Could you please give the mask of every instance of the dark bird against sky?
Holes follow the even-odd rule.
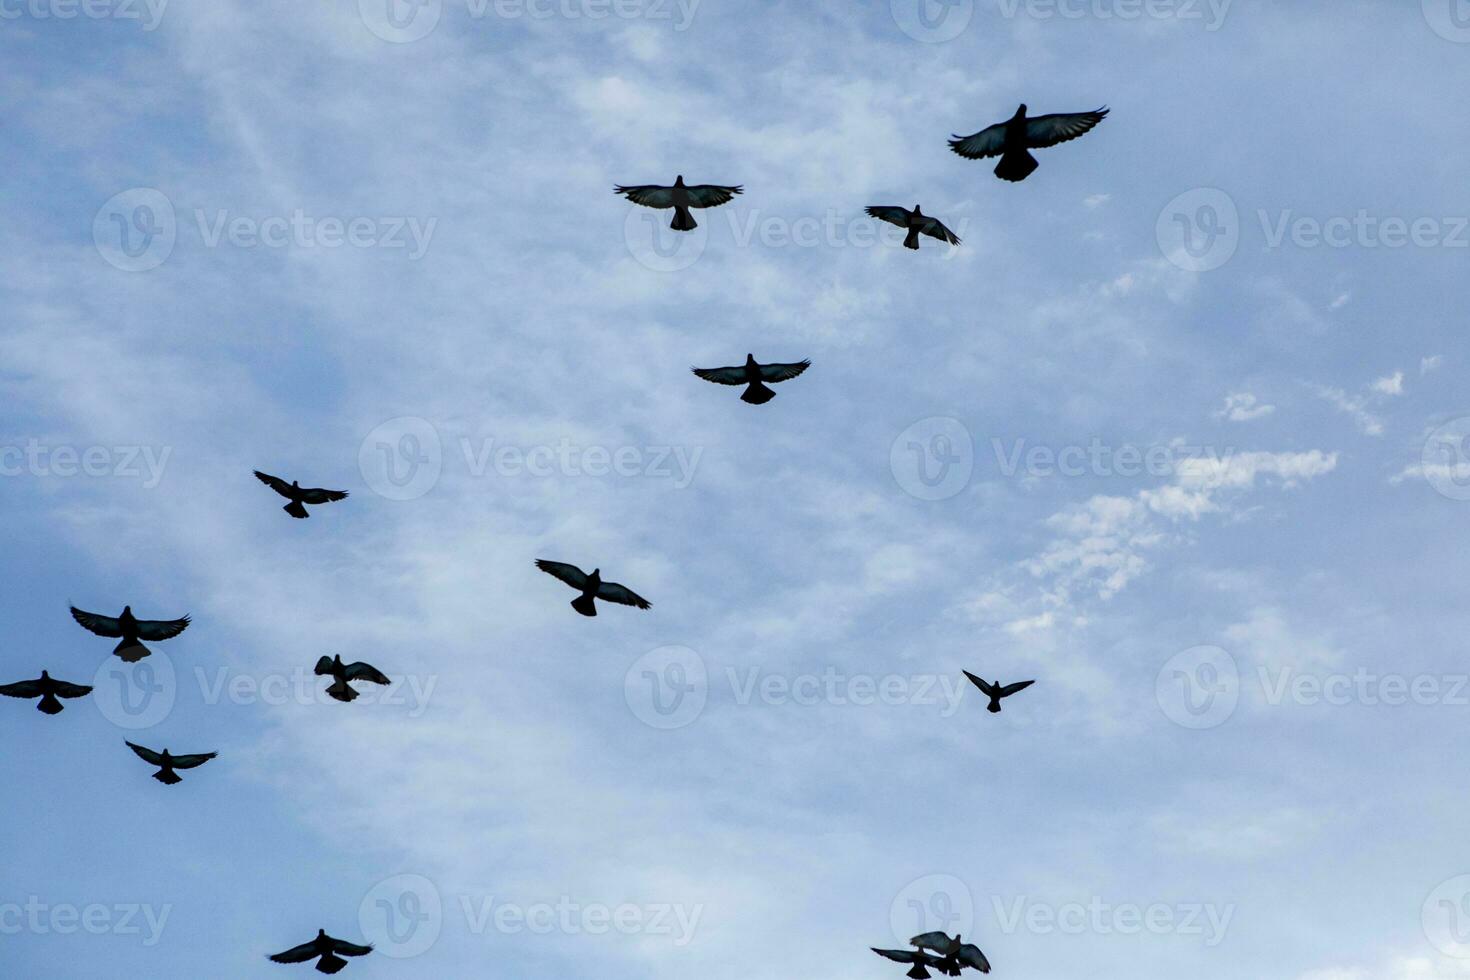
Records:
[[[0,686],[0,695],[25,699],[40,698],[37,710],[50,715],[60,714],[64,707],[57,698],[75,699],[83,697],[92,692],[92,687],[69,683],[51,678],[48,672],[43,670],[40,678]]]
[[[991,965],[981,950],[973,944],[963,943],[960,935],[951,938],[944,932],[934,931],[914,937],[908,942],[917,948],[931,950],[939,954],[942,958],[938,965],[939,970],[949,976],[959,976],[965,966],[986,974],[991,973]]]
[[[126,606],[118,617],[114,618],[84,611],[73,606],[70,610],[73,617],[81,626],[96,635],[107,638],[122,638],[113,652],[126,662],[135,662],[149,656],[151,652],[141,641],[156,642],[176,637],[190,625],[190,617],[186,615],[180,619],[167,621],[139,620],[133,615],[130,606]]]
[[[1004,698],[1009,697],[1034,684],[1034,680],[1019,682],[1004,686],[988,683],[981,678],[967,671],[963,671],[966,677],[983,693],[990,699],[987,710],[992,713],[1000,713],[1002,709],[1000,701]]]
[[[932,956],[920,950],[890,950],[872,948],[873,952],[888,959],[902,963],[912,964],[912,968],[904,975],[915,980],[928,980],[931,976],[928,968],[932,967],[938,969],[942,962],[938,957]]]
[[[898,206],[868,206],[865,211],[871,216],[906,229],[908,233],[903,243],[905,247],[915,250],[919,249],[918,234],[924,234],[955,246],[961,244],[961,240],[950,230],[937,219],[922,213],[920,206],[916,204],[912,211]]]
[[[301,488],[296,480],[287,485],[282,479],[254,470],[254,475],[262,482],[290,501],[283,509],[294,518],[303,519],[310,517],[303,504],[318,505],[343,500],[349,496],[348,491],[337,491],[318,488]]]
[[[345,967],[347,961],[341,957],[357,957],[367,955],[373,951],[372,945],[356,945],[330,936],[320,929],[318,935],[308,942],[268,957],[273,962],[283,964],[295,964],[308,962],[313,959],[319,959],[314,969],[325,974],[335,974]]]
[[[155,779],[167,785],[177,784],[183,780],[174,771],[195,768],[218,756],[215,752],[174,756],[166,749],[160,753],[131,742],[125,742],[144,761],[159,767],[159,771],[152,775]]]
[[[763,404],[774,398],[776,393],[765,385],[787,381],[803,373],[811,365],[809,360],[792,363],[775,363],[763,365],[757,363],[752,355],[748,353],[744,366],[713,368],[692,368],[693,373],[706,381],[726,385],[747,385],[746,391],[741,395],[741,400],[752,404]]]
[[[580,591],[581,595],[571,602],[571,606],[582,615],[590,617],[597,615],[594,598],[647,610],[651,608],[651,603],[624,586],[617,583],[601,581],[600,569],[594,569],[590,576],[574,565],[546,560],[536,560],[536,567]]]
[[[1027,118],[1027,105],[1022,103],[1011,120],[995,124],[967,137],[955,136],[948,142],[954,152],[969,159],[979,159],[996,156],[1001,158],[994,172],[1001,179],[1013,182],[1022,181],[1040,166],[1028,150],[1051,147],[1077,138],[1088,132],[1107,116],[1110,111],[1106,106],[1090,112],[1053,114]]]
[[[360,661],[349,664],[344,664],[340,655],[330,658],[322,655],[315,667],[315,675],[333,677],[333,682],[326,690],[331,697],[345,703],[354,701],[360,693],[348,685],[352,681],[361,681],[384,685],[392,683],[388,677],[372,665]]]
[[[679,231],[691,231],[698,226],[690,212],[691,207],[701,209],[722,205],[728,202],[736,195],[743,193],[743,186],[709,185],[685,185],[682,175],[678,175],[674,186],[651,185],[615,186],[615,193],[623,195],[635,204],[657,209],[673,208],[675,212],[670,228]]]

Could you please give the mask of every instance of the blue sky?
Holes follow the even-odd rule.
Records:
[[[326,930],[380,946],[350,977],[896,978],[903,970],[866,952],[931,927],[963,932],[1011,979],[1430,980],[1470,975],[1470,877],[1457,763],[1467,716],[1463,533],[1470,521],[1470,406],[1463,393],[1470,11],[1446,2],[1147,3],[1119,0],[802,3],[390,0],[197,4],[0,0],[5,330],[0,330],[3,680],[52,673],[99,689],[54,719],[12,700],[2,708],[0,972],[15,977],[256,977],[281,973],[262,957]],[[1106,122],[1011,186],[944,143],[1008,116],[1022,100],[1038,112],[1114,107]],[[680,240],[610,187],[671,180],[744,184],[745,193]],[[131,672],[67,616],[67,606],[195,621]],[[583,620],[536,557],[599,566],[655,603]],[[760,409],[687,373],[746,355],[814,364]],[[376,663],[396,684],[350,706],[324,700],[306,673],[323,652]],[[919,203],[965,239],[910,252],[863,215],[864,205]],[[299,522],[249,474],[255,468],[353,494]],[[163,788],[123,739],[221,757]],[[959,672],[1039,682],[991,717]]]

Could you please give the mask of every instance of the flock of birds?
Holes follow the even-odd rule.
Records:
[[[1092,130],[1110,110],[1029,116],[1023,103],[1011,118],[966,137],[955,136],[949,144],[955,153],[970,159],[1000,157],[994,174],[1005,181],[1020,182],[1039,166],[1030,151],[1072,140]],[[172,620],[141,620],[126,605],[116,618],[71,607],[70,613],[80,626],[98,636],[119,641],[111,653],[130,664],[152,655],[144,641],[157,643],[179,636],[192,623],[188,615]],[[912,937],[909,950],[873,949],[880,957],[912,965],[907,977],[924,980],[932,969],[956,977],[967,967],[988,974],[992,967],[979,947],[938,931]],[[723,205],[744,191],[741,186],[687,185],[680,174],[673,185],[616,186],[614,191],[641,206],[675,211],[670,228],[689,232],[698,226],[690,211]],[[534,566],[579,592],[570,606],[584,617],[597,616],[596,600],[648,610],[652,603],[622,584],[603,580],[599,567],[588,573],[572,564],[541,559]],[[743,366],[692,369],[695,375],[711,383],[745,387],[740,400],[759,406],[776,397],[768,385],[793,380],[809,368],[810,361],[761,364],[749,353]],[[319,929],[315,939],[268,957],[273,963],[294,964],[315,961],[317,971],[333,975],[345,967],[347,958],[368,955],[374,947],[340,940]],[[324,691],[334,699],[348,704],[359,696],[352,682],[390,685],[390,677],[365,662],[344,663],[339,655],[319,658],[313,673],[331,681]],[[58,680],[43,669],[39,678],[0,686],[0,696],[39,700],[38,710],[51,716],[63,712],[62,700],[86,697],[92,687]],[[915,208],[868,206],[867,214],[906,229],[905,248],[918,249],[921,234],[958,246],[960,239],[937,219]],[[348,491],[308,488],[256,470],[254,476],[289,502],[282,509],[296,520],[310,517],[307,507],[346,500]],[[177,771],[194,769],[217,757],[216,751],[176,755],[125,741],[125,745],[156,770],[152,777],[167,786],[183,782]],[[1030,680],[1002,686],[964,670],[965,675],[989,700],[987,711],[999,714],[1002,701],[1035,683]]]

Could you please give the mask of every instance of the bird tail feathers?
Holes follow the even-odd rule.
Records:
[[[302,519],[309,517],[308,513],[300,501],[293,500],[284,507],[285,512],[292,516],[293,518]]]
[[[922,963],[916,963],[911,970],[907,972],[906,976],[915,980],[927,980],[931,975]]]
[[[741,400],[751,404],[764,404],[772,399],[777,395],[774,391],[760,382],[756,381],[750,384],[742,395]]]
[[[326,974],[334,974],[342,970],[348,962],[344,959],[333,954],[329,953],[321,957],[316,967],[316,971]]]
[[[1005,153],[1001,158],[995,170],[995,175],[1001,179],[1013,182],[1018,182],[1023,180],[1036,170],[1039,165],[1037,160],[1025,149],[1017,151]]]
[[[910,228],[906,237],[903,243],[904,247],[916,250],[919,248],[918,238],[919,232],[918,228]]]
[[[571,601],[571,607],[584,616],[593,617],[597,615],[593,596],[580,596],[576,599]]]
[[[348,704],[359,696],[359,692],[352,688],[344,681],[339,681],[334,683],[327,689],[327,693],[335,699]]]
[[[113,652],[124,661],[130,663],[135,663],[151,655],[151,651],[139,641],[129,640],[125,638],[118,643]]]
[[[52,693],[46,693],[41,699],[38,705],[38,710],[49,715],[54,715],[59,713],[64,709],[59,700]]]
[[[174,785],[183,781],[172,769],[164,769],[154,774],[153,778],[167,785]]]
[[[676,207],[674,217],[670,227],[674,230],[679,231],[692,231],[697,227],[697,223],[688,208],[682,207]]]

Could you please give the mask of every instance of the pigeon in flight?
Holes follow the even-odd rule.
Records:
[[[936,966],[944,974],[951,977],[960,975],[964,967],[969,967],[986,974],[991,973],[991,965],[981,950],[973,944],[962,943],[962,937],[957,934],[952,940],[946,933],[937,931],[916,936],[910,940],[910,944],[922,950],[926,949],[939,953],[943,959]]]
[[[184,631],[190,623],[190,616],[170,621],[139,620],[132,614],[130,606],[126,606],[118,618],[114,618],[84,611],[73,606],[69,611],[78,624],[96,635],[108,638],[122,638],[113,652],[127,663],[136,662],[151,655],[151,651],[139,641],[145,640],[156,642],[175,637]]]
[[[647,610],[652,604],[625,587],[617,583],[603,581],[600,576],[600,569],[594,569],[590,576],[575,566],[569,564],[538,559],[535,564],[540,569],[581,592],[579,597],[571,602],[571,606],[584,616],[592,617],[597,615],[594,598]]]
[[[938,969],[944,961],[919,950],[887,950],[872,947],[872,951],[881,956],[897,962],[913,964],[912,969],[907,972],[906,976],[915,980],[928,980],[931,976],[927,968],[932,967]]]
[[[25,699],[40,698],[38,710],[49,715],[54,715],[63,711],[63,706],[57,698],[75,699],[83,697],[92,692],[92,687],[69,683],[52,678],[44,669],[39,679],[14,683],[0,686],[0,695]]]
[[[310,517],[303,504],[319,505],[342,500],[349,496],[348,491],[337,491],[318,488],[301,488],[295,480],[289,485],[282,479],[254,470],[254,475],[262,482],[290,501],[283,509],[294,518],[303,519]]]
[[[1021,104],[1014,116],[1008,121],[995,124],[967,137],[954,136],[948,143],[954,152],[971,160],[999,156],[1000,160],[994,172],[997,177],[1012,182],[1019,182],[1029,176],[1040,165],[1028,150],[1051,147],[1077,138],[1092,130],[1110,111],[1106,106],[1090,112],[1051,114],[1027,118],[1027,105]]]
[[[153,778],[167,785],[177,784],[183,780],[174,771],[195,768],[218,756],[215,752],[174,756],[166,749],[161,753],[127,741],[126,744],[142,759],[152,765],[160,767],[158,772],[153,774]]]
[[[325,690],[332,697],[347,704],[359,697],[359,692],[348,685],[352,681],[364,681],[388,686],[391,682],[388,677],[376,668],[364,662],[355,662],[351,664],[344,664],[340,655],[330,658],[322,655],[315,667],[315,674],[321,676],[331,676],[334,682]]]
[[[918,235],[922,233],[953,245],[961,245],[961,240],[937,219],[922,213],[917,203],[912,212],[899,206],[868,206],[865,211],[871,216],[906,229],[908,233],[903,243],[905,247],[916,250],[919,248]]]
[[[762,365],[756,362],[752,355],[748,353],[744,366],[713,368],[691,368],[694,374],[709,382],[727,385],[747,385],[746,391],[741,395],[741,400],[751,404],[763,404],[775,397],[775,392],[766,387],[766,383],[777,383],[787,381],[800,375],[811,365],[809,360],[792,363],[777,363]]]
[[[672,187],[657,185],[615,186],[615,193],[623,195],[633,203],[647,207],[659,209],[674,208],[675,214],[670,227],[677,231],[692,231],[698,226],[690,212],[690,208],[707,208],[722,205],[732,200],[733,196],[743,193],[743,186],[703,185],[686,185],[680,174]]]
[[[343,957],[355,957],[367,955],[373,951],[372,945],[356,945],[330,936],[320,929],[316,938],[306,943],[268,957],[273,962],[283,964],[296,964],[320,958],[314,969],[325,974],[335,974],[344,968],[347,962]]]
[[[1011,696],[1035,683],[1034,679],[1003,686],[996,684],[990,684],[981,678],[967,671],[963,671],[966,677],[990,699],[987,710],[992,713],[1001,713],[1001,699]]]

